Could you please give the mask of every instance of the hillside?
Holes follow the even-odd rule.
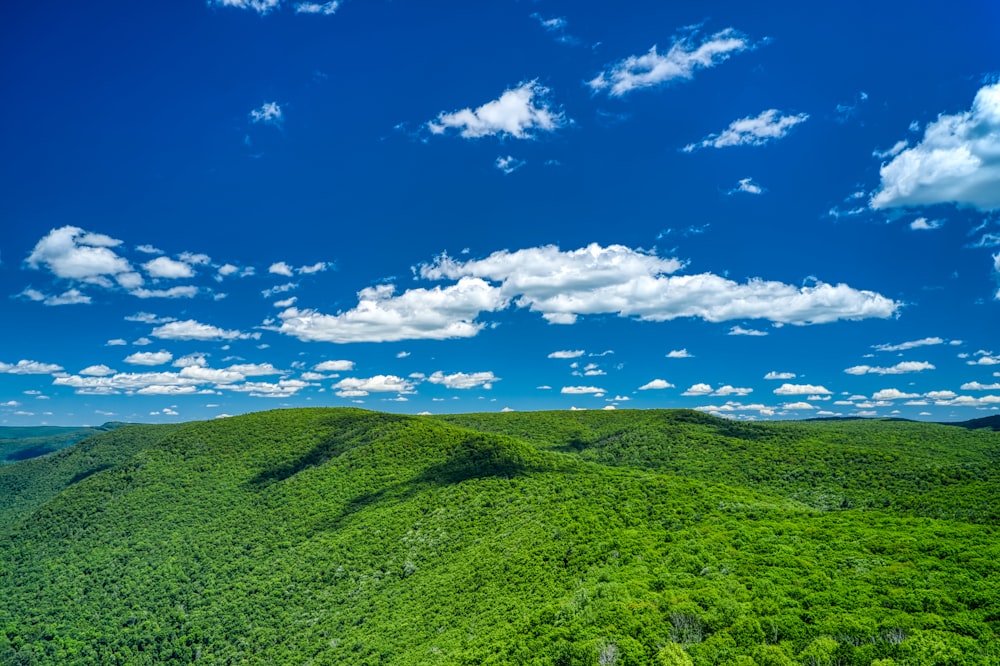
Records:
[[[0,664],[873,664],[986,664],[998,662],[1000,543],[995,506],[1000,434],[899,422],[739,424],[688,411],[487,414],[411,418],[352,409],[277,410],[179,426],[131,426],[84,441],[71,449],[0,470],[0,518]]]
[[[48,454],[65,448],[94,435],[120,427],[125,424],[111,422],[97,427],[67,427],[49,426],[27,427],[0,427],[0,465],[13,463]]]

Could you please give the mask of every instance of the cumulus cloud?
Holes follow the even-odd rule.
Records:
[[[559,350],[551,353],[546,357],[556,359],[571,359],[581,357],[585,352],[582,350]]]
[[[935,230],[941,228],[944,224],[944,220],[929,220],[924,217],[919,217],[911,222],[909,226],[911,230]]]
[[[175,279],[194,277],[194,272],[190,264],[181,261],[177,261],[164,256],[160,256],[142,265],[151,278]]]
[[[79,290],[75,288],[71,288],[58,295],[52,295],[44,293],[29,287],[22,291],[20,296],[36,302],[40,302],[44,305],[49,306],[69,305],[78,304],[90,304],[92,301],[91,297],[83,293]]]
[[[293,276],[293,269],[286,262],[283,261],[274,263],[268,268],[268,273],[291,277]]]
[[[796,373],[788,372],[783,372],[769,371],[764,377],[764,379],[769,380],[782,380],[793,379],[797,377]]]
[[[336,383],[333,387],[339,397],[362,397],[374,393],[383,393],[394,392],[400,394],[411,394],[415,392],[413,382],[393,375],[378,375],[368,378],[346,378]]]
[[[659,390],[676,387],[674,385],[662,379],[655,379],[639,387],[639,390]]]
[[[601,388],[592,386],[563,386],[560,391],[562,394],[579,395],[592,394],[599,398],[607,393],[605,390]]]
[[[759,195],[765,192],[763,187],[749,178],[740,179],[735,187],[726,192],[730,195],[740,193],[745,193],[755,195]]]
[[[500,380],[491,371],[468,373],[458,372],[448,375],[445,374],[441,371],[436,371],[426,379],[431,383],[443,385],[448,388],[455,389],[469,389],[479,387],[486,389],[491,389],[493,383]]]
[[[51,231],[36,244],[27,260],[28,266],[35,269],[46,268],[57,277],[101,286],[107,288],[113,286],[112,279],[122,286],[130,287],[141,285],[142,279],[134,270],[129,262],[111,249],[121,245],[121,241],[102,234],[88,232],[78,227],[65,226]]]
[[[892,316],[901,304],[873,292],[857,290],[843,284],[835,285],[819,282],[801,288],[777,282],[752,279],[743,284],[712,274],[668,276],[684,266],[681,261],[618,245],[603,246],[592,244],[585,248],[563,252],[555,246],[544,246],[515,251],[501,250],[481,260],[458,261],[446,255],[419,267],[419,276],[430,279],[470,277],[485,278],[500,282],[502,293],[517,305],[540,313],[550,323],[573,324],[580,315],[612,313],[648,321],[665,321],[682,317],[698,317],[712,322],[759,318],[789,324],[814,324],[846,319]]]
[[[744,396],[753,392],[753,388],[740,388],[729,385],[725,385],[716,389],[710,385],[705,383],[696,383],[681,394],[684,396],[716,396],[723,397],[735,395],[736,396]]]
[[[666,358],[676,359],[689,358],[694,358],[694,355],[689,353],[687,349],[686,348],[678,350],[672,350],[666,354]]]
[[[745,404],[735,401],[728,401],[722,405],[708,405],[696,407],[694,409],[707,412],[715,415],[724,416],[731,415],[732,413],[756,411],[762,416],[774,416],[776,410],[774,407],[758,403],[752,404]]]
[[[696,383],[682,393],[683,396],[703,396],[710,395],[714,390],[711,385],[703,383]]]
[[[210,5],[236,8],[241,9],[252,10],[264,15],[277,8],[280,4],[281,0],[209,0]]]
[[[864,365],[853,366],[844,370],[845,373],[853,375],[878,374],[879,375],[892,375],[918,372],[935,369],[934,365],[928,362],[904,361],[888,367],[883,367]]]
[[[968,382],[961,385],[961,390],[973,390],[977,391],[1000,390],[1000,383],[984,384],[977,381]]]
[[[887,344],[873,345],[872,348],[878,351],[891,352],[903,351],[924,346],[931,346],[944,344],[946,341],[939,337],[926,337],[926,338],[895,344]]]
[[[319,372],[335,372],[352,371],[356,365],[353,361],[345,360],[328,360],[315,365],[313,369]]]
[[[319,313],[315,310],[290,308],[279,314],[282,323],[274,330],[306,341],[322,341],[338,343],[359,342],[377,342],[422,339],[446,339],[474,337],[485,325],[475,320],[481,312],[490,312],[505,308],[508,302],[499,289],[478,278],[462,278],[452,286],[408,290],[397,296],[393,285],[379,285],[361,290],[358,294],[359,304],[351,310],[333,315]]]
[[[219,340],[229,340],[246,339],[259,337],[259,334],[244,333],[237,330],[226,330],[215,326],[202,323],[192,320],[172,321],[157,327],[151,332],[151,336],[162,339],[183,340],[200,340],[204,341]]]
[[[795,126],[805,121],[809,118],[808,114],[786,115],[776,109],[770,109],[762,112],[757,117],[746,117],[733,121],[727,129],[717,134],[711,134],[699,142],[689,144],[683,148],[684,152],[692,152],[697,149],[710,147],[717,148],[746,145],[759,146],[774,140],[782,138]]]
[[[727,335],[734,336],[739,336],[762,337],[769,335],[769,333],[765,331],[754,329],[748,329],[737,325],[732,327],[731,327]]]
[[[786,396],[797,395],[830,395],[832,392],[824,386],[807,384],[794,384],[786,383],[778,388],[773,390],[773,394]]]
[[[548,100],[550,90],[533,80],[518,85],[503,92],[501,96],[474,109],[468,108],[448,113],[441,112],[436,120],[426,123],[432,134],[440,135],[451,129],[458,130],[462,138],[479,138],[487,136],[511,137],[521,139],[531,139],[538,131],[549,132],[557,130],[567,122],[563,113],[553,108]]]
[[[264,102],[262,106],[249,112],[249,116],[252,123],[262,123],[276,126],[280,126],[284,119],[282,108],[277,102]]]
[[[783,406],[784,409],[789,410],[813,410],[817,408],[807,402],[803,402],[799,402],[785,403]]]
[[[695,45],[692,34],[677,38],[666,54],[660,54],[655,44],[646,54],[629,56],[597,74],[588,84],[594,92],[606,92],[613,97],[619,97],[635,90],[663,85],[673,81],[691,79],[697,70],[713,67],[723,62],[734,54],[753,48],[747,37],[734,29],[729,28],[713,34]]]
[[[22,375],[49,374],[61,372],[65,369],[59,365],[39,362],[32,360],[21,360],[14,364],[0,362],[0,373]]]
[[[940,115],[926,127],[921,142],[910,148],[903,149],[880,168],[881,184],[869,202],[873,208],[928,205],[951,202],[985,211],[1000,209],[1000,82],[982,87],[977,93],[970,110],[953,115]]]
[[[157,352],[137,352],[126,357],[124,361],[130,364],[137,365],[152,366],[164,364],[170,362],[173,358],[172,353],[162,350]]]
[[[91,376],[105,376],[114,374],[116,372],[108,366],[103,364],[91,365],[79,371],[78,375]]]
[[[889,388],[877,391],[872,396],[872,400],[881,401],[890,401],[904,399],[911,399],[920,397],[919,394],[906,393],[895,388]]]

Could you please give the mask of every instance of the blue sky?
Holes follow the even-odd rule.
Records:
[[[0,425],[193,420],[285,406],[352,406],[409,413],[517,410],[687,407],[742,419],[878,416],[964,421],[1000,410],[1000,6],[990,1],[937,3],[916,10],[912,3],[738,3],[442,2],[215,0],[204,2],[19,3],[3,9],[0,127]]]

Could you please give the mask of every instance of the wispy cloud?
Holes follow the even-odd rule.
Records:
[[[683,150],[689,153],[702,148],[719,148],[748,145],[759,146],[788,135],[792,128],[808,119],[809,115],[804,113],[793,115],[786,115],[776,109],[762,111],[758,116],[741,118],[732,122],[727,129],[717,134],[711,134],[701,141],[686,145]]]
[[[264,16],[279,7],[281,0],[209,0],[210,5],[235,8],[255,11]]]
[[[280,126],[284,120],[284,115],[281,106],[275,102],[265,102],[258,108],[251,110],[248,115],[253,124],[261,123],[276,126]]]
[[[341,4],[340,0],[332,0],[324,3],[304,2],[295,4],[295,13],[301,14],[333,15],[340,8]]]
[[[877,374],[880,375],[892,375],[918,372],[935,369],[934,365],[928,362],[918,361],[903,361],[892,366],[886,367],[863,365],[854,366],[844,370],[845,373],[853,375]]]
[[[729,27],[706,38],[699,43],[694,43],[693,35],[687,35],[677,38],[666,54],[660,54],[655,45],[645,54],[630,56],[613,64],[596,75],[588,84],[594,92],[606,92],[612,96],[619,97],[635,90],[663,85],[672,81],[691,79],[697,70],[713,67],[723,62],[734,54],[753,48],[747,36]]]
[[[512,174],[512,173],[525,165],[525,161],[517,159],[510,155],[505,156],[498,156],[495,162],[495,167],[506,175]]]

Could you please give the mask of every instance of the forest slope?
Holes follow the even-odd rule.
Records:
[[[998,664],[1000,545],[995,518],[964,508],[950,516],[926,517],[916,508],[868,501],[886,490],[943,501],[982,485],[988,512],[993,479],[979,468],[998,454],[1000,434],[959,430],[907,430],[908,424],[792,424],[753,429],[691,412],[635,412],[567,418],[565,413],[407,417],[350,409],[278,410],[182,426],[131,426],[33,462],[19,492],[32,497],[0,532],[0,663],[23,664],[482,664]],[[827,506],[800,483],[788,491],[768,466],[780,463],[782,446],[814,484],[829,489],[847,479],[850,505]],[[904,473],[892,469],[885,456],[905,458]],[[0,487],[0,507],[8,502],[10,485]]]

